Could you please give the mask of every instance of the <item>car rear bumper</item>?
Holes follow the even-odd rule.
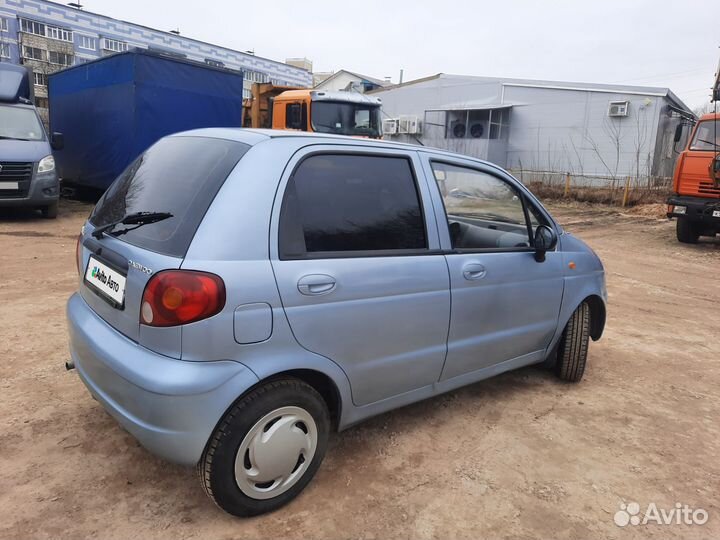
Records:
[[[71,359],[81,379],[91,393],[117,421],[150,451],[172,462],[188,465],[197,463],[215,426],[232,403],[258,380],[253,372],[240,363],[232,361],[192,362],[174,359],[155,353],[135,343],[116,331],[95,314],[77,292],[69,300],[67,306]]]
[[[677,195],[671,195],[667,201],[668,207],[667,218],[681,218],[708,225],[716,226],[720,227],[720,199],[715,199]],[[678,209],[685,209],[681,211]]]

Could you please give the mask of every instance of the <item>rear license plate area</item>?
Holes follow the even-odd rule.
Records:
[[[115,308],[119,309],[123,309],[124,305],[126,281],[126,274],[117,268],[97,259],[96,257],[91,255],[88,262],[84,276],[84,281],[89,288]]]

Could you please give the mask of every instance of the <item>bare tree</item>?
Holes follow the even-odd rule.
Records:
[[[647,116],[647,108],[644,106],[639,106],[634,114],[635,120],[634,124],[635,130],[635,135],[633,143],[635,176],[636,183],[639,184],[641,173],[641,167],[645,168],[642,172],[649,175],[649,168],[650,158],[649,153],[645,156],[647,141],[648,143]]]
[[[603,130],[607,135],[611,145],[612,150],[611,155],[606,156],[600,145],[589,133],[585,133],[584,137],[591,149],[614,182],[616,181],[618,173],[623,135],[620,122],[616,121],[609,117],[605,117],[603,124]]]
[[[694,114],[699,117],[705,114],[711,113],[715,112],[715,103],[707,102],[702,105],[694,108],[693,111]],[[717,108],[720,109],[720,107]]]

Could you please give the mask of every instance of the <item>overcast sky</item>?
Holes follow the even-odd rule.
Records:
[[[288,57],[307,57],[313,61],[315,72],[346,69],[382,79],[389,75],[395,83],[402,68],[405,81],[438,73],[527,78],[669,87],[692,108],[707,103],[720,55],[720,0],[543,0],[517,0],[475,1],[439,0],[287,1],[283,0],[257,1],[207,0],[190,2],[165,0],[81,0],[87,10],[165,30],[178,28],[183,35],[240,50],[253,50],[260,56],[282,61]]]

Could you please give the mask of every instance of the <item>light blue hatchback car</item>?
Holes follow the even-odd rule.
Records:
[[[546,362],[563,380],[578,381],[584,373],[589,338],[600,339],[606,320],[606,293],[603,266],[591,248],[562,229],[524,186],[496,165],[428,148],[377,141],[280,131],[208,129],[177,134],[160,140],[129,166],[99,201],[78,239],[79,288],[67,305],[72,366],[98,401],[149,450],[173,462],[197,466],[204,490],[224,510],[243,517],[276,509],[296,496],[316,474],[325,453],[330,430],[341,430],[364,419],[529,364]]]

